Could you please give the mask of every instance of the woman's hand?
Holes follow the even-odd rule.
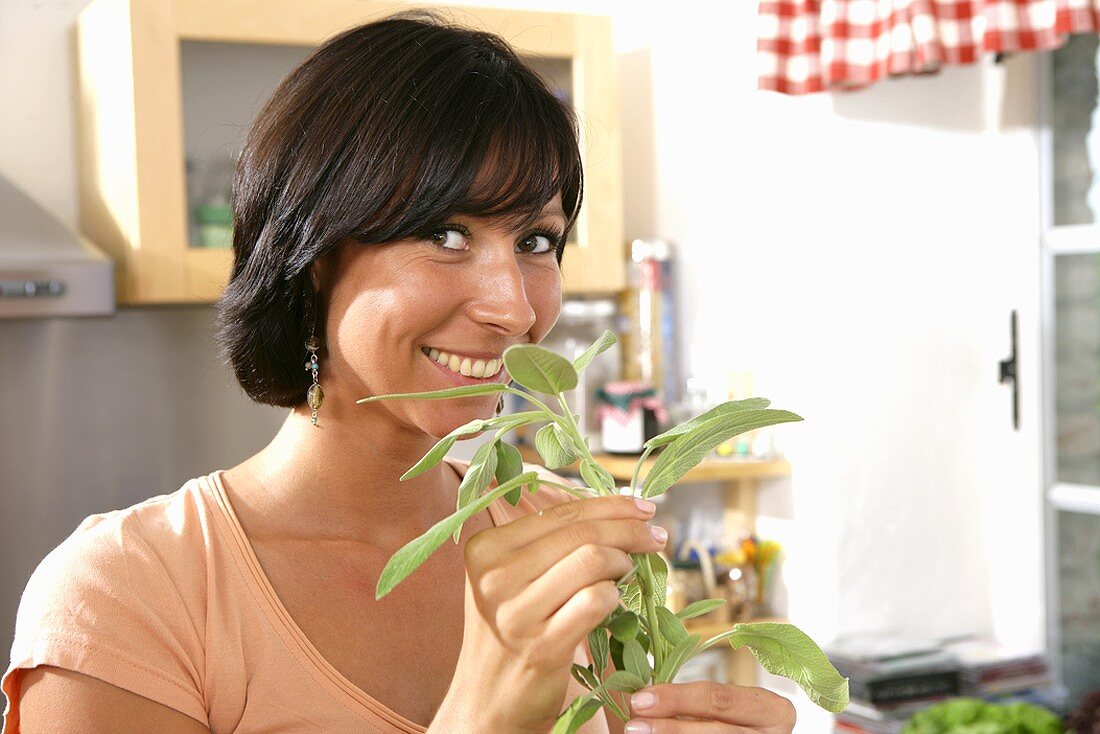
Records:
[[[454,679],[430,731],[540,734],[549,731],[563,707],[576,649],[608,614],[619,605],[620,596],[615,581],[634,569],[630,553],[653,553],[665,546],[650,533],[651,510],[642,510],[627,496],[608,496],[566,501],[542,511],[472,535],[464,548],[467,576],[464,635]]]
[[[722,684],[711,682],[693,682],[680,684],[660,684],[648,687],[633,694],[630,700],[632,717],[625,727],[625,734],[792,734],[796,719],[795,709],[790,700],[762,688]],[[642,706],[644,694],[651,694],[654,698],[652,705]]]

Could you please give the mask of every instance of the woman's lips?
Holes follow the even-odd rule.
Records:
[[[482,378],[468,377],[456,372],[440,364],[422,351],[421,354],[442,374],[452,383],[459,386],[474,385],[501,384],[506,384],[511,380],[507,373],[506,368],[502,367],[498,373],[491,378]]]

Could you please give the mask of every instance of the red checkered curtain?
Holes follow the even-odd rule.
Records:
[[[979,54],[1052,49],[1062,45],[1067,34],[1100,31],[1100,0],[760,0],[758,42],[759,88],[792,95],[862,87],[888,75],[933,73],[945,64],[975,63]]]

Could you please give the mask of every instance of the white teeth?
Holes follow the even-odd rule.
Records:
[[[498,359],[484,360],[450,354],[437,349],[424,347],[422,351],[435,361],[457,373],[476,378],[489,378],[494,376],[501,370],[502,360]]]

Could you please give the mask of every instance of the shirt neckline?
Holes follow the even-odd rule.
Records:
[[[209,475],[218,505],[231,529],[240,555],[251,574],[252,579],[260,589],[262,597],[261,604],[270,619],[281,627],[294,640],[300,651],[313,667],[340,692],[359,706],[410,734],[423,734],[427,731],[425,727],[392,710],[353,683],[329,662],[312,643],[286,609],[262,567],[249,539],[245,533],[221,481],[221,476],[225,470],[219,469]],[[487,506],[494,528],[509,521],[499,504],[502,498],[498,498]],[[443,459],[461,479],[464,474],[457,464],[449,458]]]

